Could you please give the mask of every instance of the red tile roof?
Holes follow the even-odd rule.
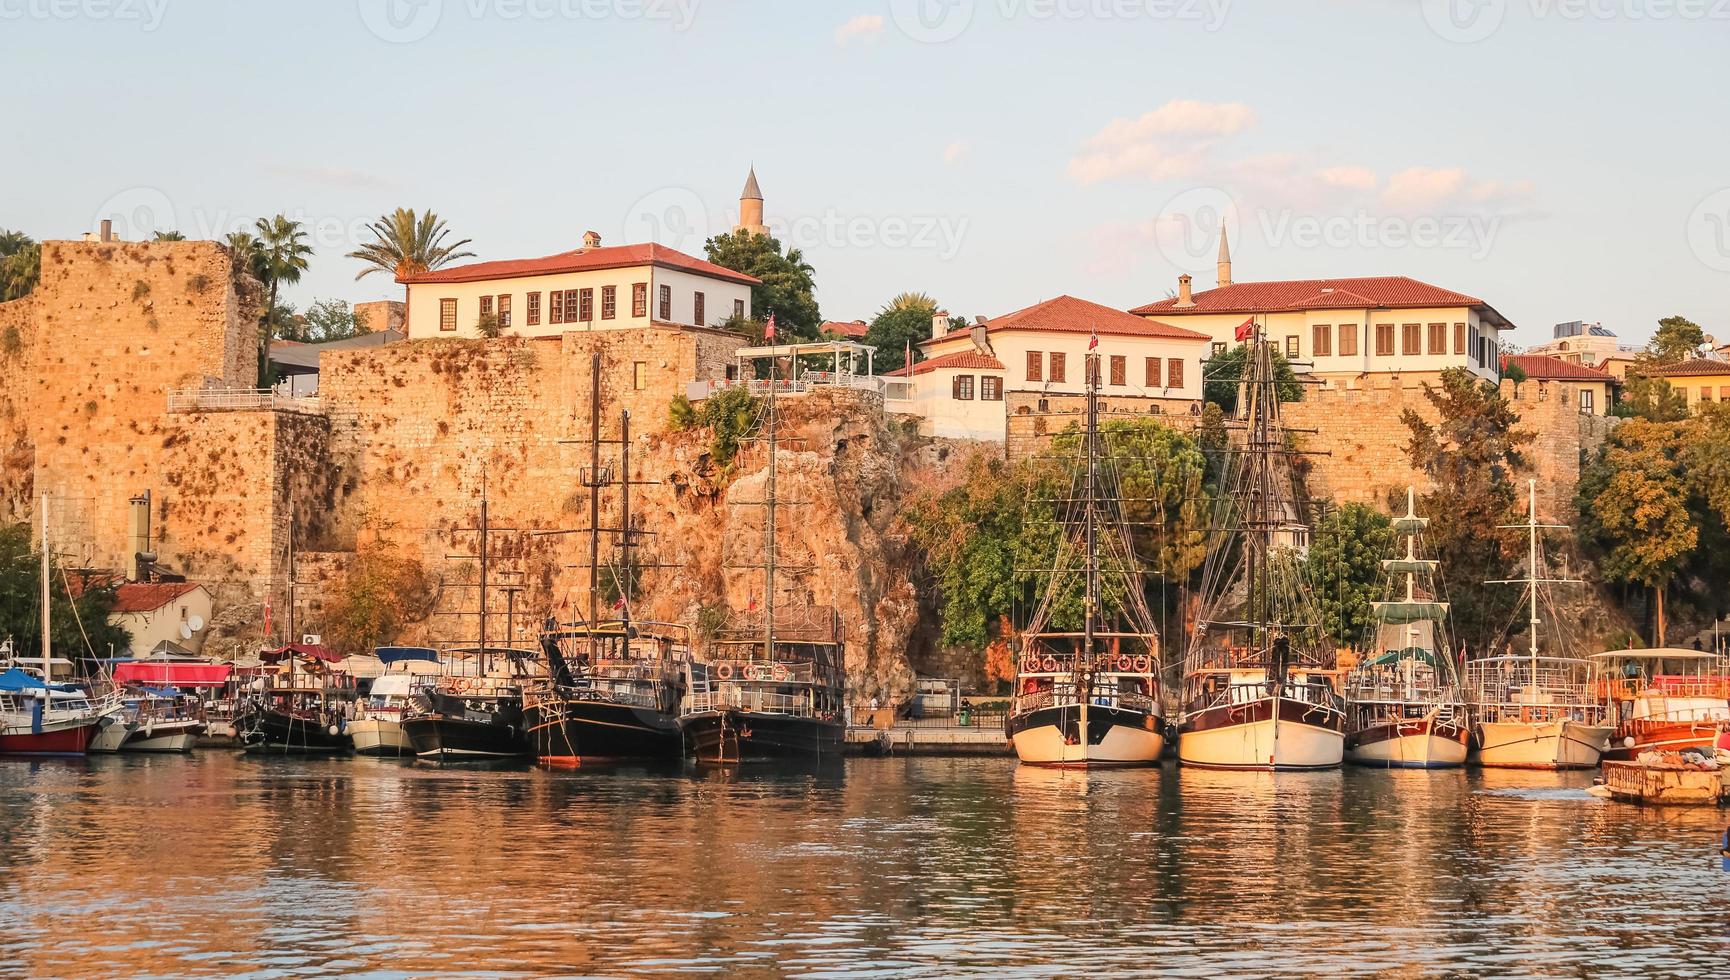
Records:
[[[442,269],[397,280],[407,284],[448,283],[549,275],[651,265],[688,272],[748,285],[760,285],[760,280],[655,243],[579,249],[539,258],[506,260],[476,263]]]
[[[1186,315],[1216,313],[1247,313],[1338,308],[1407,308],[1465,306],[1489,308],[1480,298],[1434,286],[1403,276],[1300,280],[1239,283],[1193,293],[1194,306],[1179,308],[1175,296],[1130,310],[1137,315]]]
[[[1613,382],[1615,378],[1607,373],[1587,366],[1543,355],[1506,355],[1501,358],[1504,373],[1509,366],[1518,366],[1531,380],[1567,380]]]
[[[905,367],[887,373],[887,377],[904,377],[910,374],[918,375],[941,369],[969,369],[1003,371],[1005,367],[1002,362],[995,358],[975,350],[964,350],[921,361],[912,366],[911,372]]]
[[[1120,310],[1066,295],[986,321],[984,325],[989,334],[1011,329],[1036,330],[1090,334],[1095,332],[1103,336],[1137,336],[1206,341],[1209,336],[1192,330],[1142,318]],[[952,331],[938,340],[948,340],[967,336],[973,328],[963,327]]]
[[[200,588],[199,584],[183,582],[144,583],[140,582],[130,582],[119,585],[116,594],[116,601],[112,611],[116,613],[142,613],[155,611]]]
[[[1696,357],[1673,364],[1646,369],[1642,372],[1651,376],[1674,377],[1730,375],[1730,361],[1708,358]]]
[[[826,321],[821,325],[820,333],[831,336],[856,339],[865,337],[870,325],[861,320],[847,322],[837,321]]]

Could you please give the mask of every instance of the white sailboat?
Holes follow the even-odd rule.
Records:
[[[1525,524],[1508,526],[1528,531],[1528,557],[1526,578],[1489,583],[1524,586],[1528,609],[1529,650],[1525,656],[1511,655],[1475,659],[1467,663],[1467,694],[1477,739],[1478,762],[1488,768],[1572,769],[1597,767],[1612,732],[1604,705],[1592,696],[1590,663],[1582,658],[1540,651],[1540,601],[1545,585],[1574,584],[1577,580],[1544,578],[1539,531],[1568,529],[1565,525],[1542,525],[1537,520],[1535,479],[1529,482],[1528,520]]]

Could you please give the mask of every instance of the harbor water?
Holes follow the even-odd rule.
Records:
[[[115,757],[60,761],[0,760],[0,968],[31,976],[487,976],[712,974],[730,976],[1229,976],[1313,974],[1721,975],[1730,961],[1730,880],[1716,856],[1724,810],[1642,808],[1588,797],[1591,775],[1496,771],[1233,774],[1174,769],[1075,774],[1020,767],[1000,759],[859,759],[798,774],[675,769],[460,769],[365,759],[258,759],[211,751],[187,757]]]

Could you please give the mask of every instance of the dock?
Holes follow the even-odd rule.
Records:
[[[958,717],[895,720],[889,710],[875,712],[860,712],[846,731],[846,751],[851,754],[870,755],[967,756],[1011,756],[1013,752],[1005,733],[1001,714]]]
[[[1604,784],[1612,798],[1632,802],[1666,805],[1703,805],[1730,801],[1730,769],[1718,768],[1714,769],[1675,763],[1644,764],[1636,761],[1605,761],[1602,766]]]

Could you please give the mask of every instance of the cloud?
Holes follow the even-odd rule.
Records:
[[[1222,138],[1248,130],[1256,124],[1255,110],[1240,103],[1211,103],[1192,100],[1173,100],[1135,119],[1121,118],[1112,120],[1084,144],[1087,150],[1073,157],[1069,164],[1070,177],[1086,184],[1120,177],[1138,176],[1157,181],[1193,175],[1201,170],[1215,144]]]
[[[1535,192],[1535,186],[1530,180],[1508,181],[1473,178],[1461,168],[1431,168],[1418,166],[1408,168],[1392,175],[1380,193],[1379,200],[1384,207],[1398,211],[1432,211],[1449,208],[1493,208],[1529,200]]]
[[[1358,166],[1335,166],[1322,169],[1315,176],[1323,183],[1329,186],[1344,189],[1362,191],[1372,190],[1377,186],[1378,180],[1377,174],[1369,168]]]
[[[949,144],[945,149],[943,153],[944,162],[951,165],[959,163],[965,156],[970,148],[964,141],[956,141]]]
[[[879,15],[860,15],[852,18],[838,28],[835,33],[836,44],[844,45],[853,40],[870,40],[882,35],[885,25],[884,18]]]

